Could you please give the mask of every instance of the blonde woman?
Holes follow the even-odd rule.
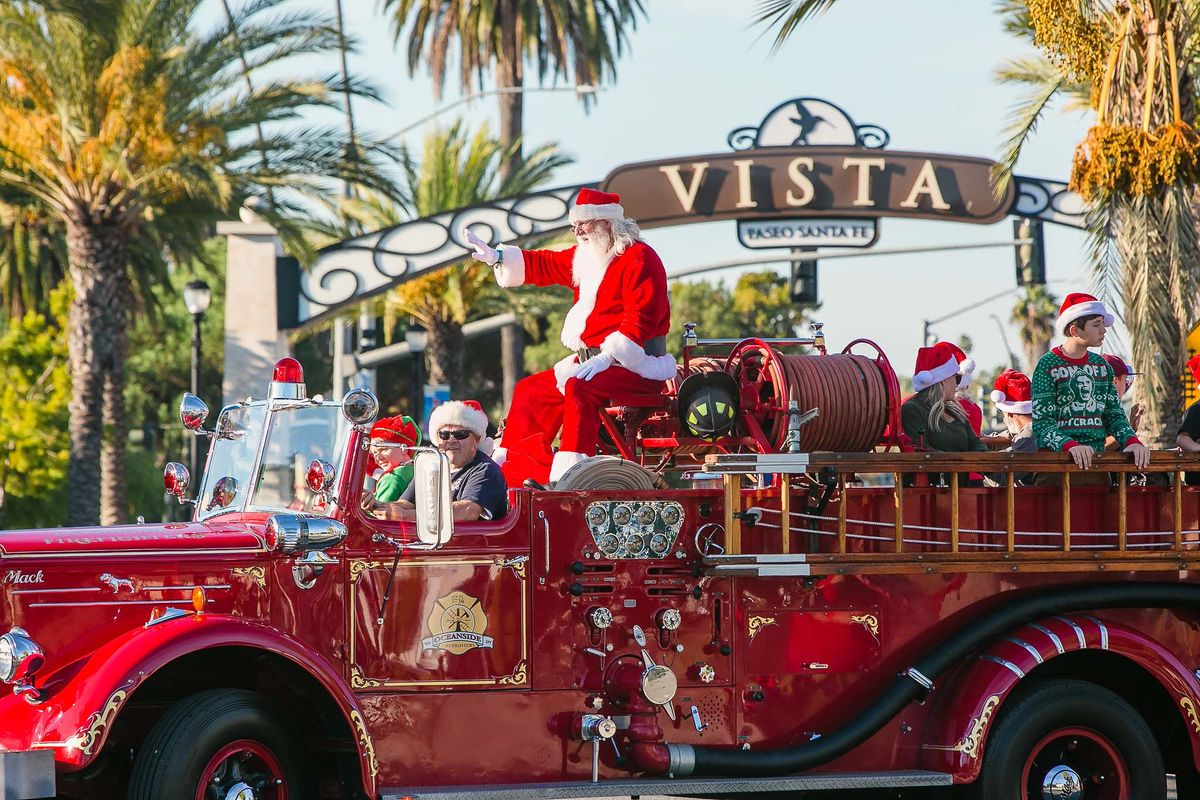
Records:
[[[932,347],[922,348],[918,351],[913,383],[916,394],[902,405],[902,429],[917,449],[950,452],[989,451],[987,445],[982,442],[969,423],[967,413],[955,398],[959,377],[959,363],[949,344],[940,341]]]

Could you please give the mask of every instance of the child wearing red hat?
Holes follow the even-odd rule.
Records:
[[[940,342],[918,351],[912,384],[917,393],[902,405],[901,421],[904,432],[919,448],[947,452],[988,451],[987,447],[979,438],[969,423],[967,411],[954,400],[960,378],[959,363],[950,344]]]
[[[421,442],[421,433],[414,420],[405,414],[377,420],[371,431],[371,454],[383,471],[378,479],[373,497],[374,501],[380,503],[394,502],[399,499],[412,480],[414,472],[408,448],[418,446]]]
[[[1112,368],[1104,358],[1088,349],[1101,347],[1107,328],[1115,321],[1102,302],[1085,293],[1071,293],[1066,296],[1055,327],[1065,340],[1041,357],[1032,377],[1033,431],[1039,449],[1069,453],[1079,469],[1090,469],[1094,453],[1104,450],[1106,436],[1111,435],[1121,444],[1123,450],[1132,454],[1135,465],[1144,469],[1149,463],[1149,451],[1139,440],[1126,418],[1116,394]],[[1096,478],[1096,484],[1108,484],[1108,476]]]
[[[1200,400],[1187,407],[1176,441],[1182,452],[1200,452]],[[1197,385],[1200,386],[1200,354],[1188,360],[1186,364]],[[1186,472],[1184,482],[1188,485],[1200,485],[1200,472]]]
[[[1113,370],[1113,381],[1118,400],[1123,400],[1132,385],[1135,376],[1139,374],[1122,357],[1107,352],[1101,356]],[[1131,427],[1135,432],[1139,429],[1144,410],[1141,405],[1135,403],[1130,406],[1128,418]],[[1106,440],[1106,450],[1117,451],[1123,449],[1114,437],[1110,436]]]
[[[1006,426],[1011,436],[1011,444],[1008,449],[1013,452],[1028,453],[1038,452],[1032,429],[1032,388],[1030,378],[1015,369],[1005,369],[995,380],[991,398],[995,405],[1003,414]],[[1023,485],[1033,484],[1034,477],[1033,473],[1018,473],[1016,477],[1016,482]]]

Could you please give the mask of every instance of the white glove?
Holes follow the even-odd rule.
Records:
[[[614,363],[614,359],[612,355],[603,352],[598,355],[591,357],[577,366],[574,372],[574,377],[581,380],[589,381],[595,376],[607,369]]]
[[[489,265],[493,265],[500,260],[500,255],[497,249],[492,247],[468,228],[464,230],[464,237],[466,241],[474,250],[473,257]]]

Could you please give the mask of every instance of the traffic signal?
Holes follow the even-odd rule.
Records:
[[[818,304],[818,264],[815,260],[791,260],[791,274],[790,291],[793,304],[814,306]]]
[[[1015,244],[1016,272],[1016,281],[1018,286],[1033,285],[1044,285],[1046,281],[1042,221],[1023,217],[1013,221],[1014,239],[1028,242]]]

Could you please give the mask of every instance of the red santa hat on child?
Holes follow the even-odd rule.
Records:
[[[620,204],[620,198],[618,194],[603,192],[588,188],[582,188],[578,193],[575,202],[569,213],[569,219],[572,224],[579,222],[599,219],[612,221],[625,219],[624,209]]]
[[[1093,296],[1085,293],[1070,293],[1065,298],[1056,322],[1056,331],[1061,336],[1065,336],[1067,327],[1071,323],[1083,317],[1098,315],[1102,315],[1106,326],[1111,326],[1115,321],[1113,315],[1109,313],[1104,303]]]
[[[440,404],[432,411],[428,423],[428,429],[432,437],[436,436],[438,431],[448,425],[454,425],[466,428],[482,439],[486,437],[488,423],[488,419],[481,406],[477,401],[448,401]]]
[[[1031,386],[1031,381],[1025,374],[1013,369],[1005,369],[995,380],[991,398],[998,408],[1008,413],[1028,415],[1032,415]]]
[[[959,362],[951,349],[952,346],[945,342],[937,342],[931,347],[923,347],[918,350],[913,379],[914,390],[919,392],[948,378],[959,374]]]
[[[1134,370],[1132,366],[1123,360],[1123,358],[1114,354],[1103,354],[1102,357],[1109,365],[1113,369],[1114,377],[1116,378],[1132,376],[1140,374]]]
[[[420,431],[412,418],[406,415],[398,415],[378,420],[373,426],[370,433],[370,438],[386,441],[390,443],[414,446],[421,444],[421,436]]]
[[[960,376],[957,386],[961,389],[967,388],[971,382],[976,369],[976,364],[961,348],[951,343],[947,343],[947,346],[953,354],[958,364],[958,372]]]

